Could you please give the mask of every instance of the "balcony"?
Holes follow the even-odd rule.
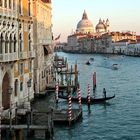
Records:
[[[0,54],[0,62],[5,62],[14,61],[18,60],[18,53],[16,52],[14,53],[10,53]]]
[[[16,10],[7,9],[7,8],[0,7],[0,15],[8,17],[17,17],[17,14]]]
[[[27,59],[27,52],[19,52],[19,59]]]
[[[35,58],[35,51],[29,51],[28,54],[28,58]]]

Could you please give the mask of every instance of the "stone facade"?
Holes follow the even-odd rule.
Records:
[[[49,1],[36,0],[33,5],[34,13],[33,19],[34,27],[34,46],[36,54],[35,62],[34,65],[35,65],[34,70],[35,73],[34,78],[34,85],[35,93],[37,94],[43,92],[45,92],[47,84],[51,82],[52,80],[52,69],[53,51],[52,32],[52,25],[51,16],[52,18],[51,9],[51,2]]]
[[[0,107],[3,107],[3,114],[9,116],[9,111],[10,105],[13,109],[12,110],[13,113],[15,111],[15,107],[25,104],[34,98],[34,93],[39,93],[45,90],[47,84],[52,81],[52,69],[53,53],[52,30],[52,24],[51,17],[52,19],[51,10],[51,1],[49,0],[45,1],[41,0],[0,0]]]
[[[22,104],[29,99],[29,100],[33,99],[34,95],[33,84],[33,62],[35,55],[33,47],[33,33],[32,8],[32,1],[28,0],[0,0],[0,45],[0,98],[0,106],[4,108],[3,109],[6,113],[6,110],[10,107],[10,103],[12,108],[14,108],[19,105]],[[28,87],[27,82],[28,81],[32,82],[30,83],[30,87]],[[14,112],[14,109],[11,111]]]

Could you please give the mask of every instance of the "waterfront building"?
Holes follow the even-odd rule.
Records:
[[[84,52],[94,52],[99,49],[103,47],[98,48],[94,46],[100,46],[94,43],[98,42],[98,44],[100,44],[99,42],[99,38],[103,39],[105,37],[100,37],[104,34],[108,33],[109,31],[110,24],[108,19],[105,21],[100,19],[98,24],[96,25],[95,32],[94,31],[94,27],[92,23],[88,18],[86,11],[85,10],[82,16],[82,19],[78,22],[76,30],[74,34],[68,36],[67,40],[68,44],[68,46],[63,49],[66,51],[72,51],[72,52],[76,51],[76,52],[80,51],[81,53]],[[97,37],[98,40],[96,41],[95,41]],[[101,39],[100,41],[102,41]]]
[[[0,0],[0,45],[0,98],[0,106],[3,107],[3,114],[9,116],[9,108],[13,109],[11,111],[13,115],[15,110],[15,107],[20,105],[27,101],[31,100],[34,96],[33,83],[33,62],[35,55],[33,47],[33,32],[32,7],[32,1],[30,0]]]
[[[110,32],[110,34],[112,37],[112,42],[115,42],[126,39],[132,40],[136,40],[136,33],[135,32],[127,31],[121,32],[117,31],[119,32]]]
[[[52,80],[52,70],[53,52],[53,46],[52,38],[53,40],[52,33],[52,22],[51,20],[52,16],[51,12],[52,10],[51,5],[51,1],[49,0],[35,0],[33,3],[33,20],[34,30],[33,28],[34,36],[34,45],[36,56],[34,63],[34,89],[36,94],[43,93],[41,92],[45,93],[47,84],[51,82]]]
[[[127,49],[126,50],[125,55],[136,56],[140,56],[140,43],[131,43],[127,45]]]
[[[121,32],[117,31],[110,31],[110,23],[108,19],[104,20],[100,19],[99,20],[98,24],[95,27],[95,33],[94,30],[93,25],[91,21],[89,20],[88,19],[87,13],[84,11],[82,18],[79,22],[78,21],[76,32],[68,36],[67,40],[68,44],[67,47],[64,48],[64,51],[72,52],[87,53],[113,53],[120,54],[125,53],[127,49],[127,45],[133,42],[136,42],[140,37],[135,35],[137,34],[136,33],[131,31],[125,31]]]

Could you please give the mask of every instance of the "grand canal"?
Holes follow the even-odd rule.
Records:
[[[89,113],[87,105],[82,105],[83,111],[83,119],[75,124],[74,126],[68,127],[58,126],[54,128],[54,139],[57,140],[87,140],[85,139],[92,140],[139,140],[140,138],[140,79],[140,58],[135,57],[121,56],[114,56],[112,55],[108,56],[104,55],[86,54],[70,54],[61,52],[57,54],[64,57],[67,57],[69,64],[74,65],[77,60],[79,72],[80,71],[79,77],[80,83],[80,87],[82,96],[87,96],[87,86],[90,82],[91,95],[95,94],[97,98],[98,97],[102,97],[103,95],[102,91],[105,86],[107,92],[107,96],[111,96],[115,93],[116,97],[104,104],[99,104],[91,105]],[[92,78],[93,72],[96,72],[97,84],[97,88],[94,94],[92,91]],[[67,108],[67,102],[59,99],[59,108]],[[90,57],[94,57],[94,60],[91,65],[86,65],[85,63]],[[114,63],[119,65],[119,70],[112,70],[111,67]],[[78,108],[78,104],[73,104],[72,108],[73,107]],[[44,103],[40,107],[44,108]]]

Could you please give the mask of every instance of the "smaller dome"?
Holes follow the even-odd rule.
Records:
[[[98,24],[96,26],[96,30],[99,29],[106,29],[106,27],[104,23],[103,23],[101,19],[100,19]]]

